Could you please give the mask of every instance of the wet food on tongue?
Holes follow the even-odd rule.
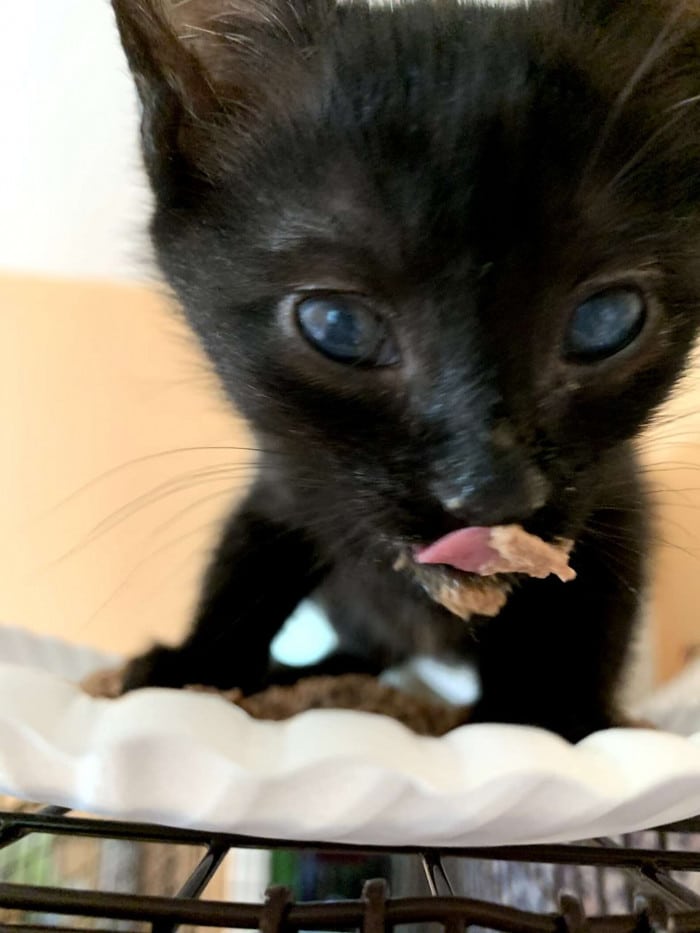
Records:
[[[510,590],[508,582],[497,575],[504,574],[520,574],[542,579],[554,573],[563,583],[572,580],[577,576],[569,564],[569,556],[573,546],[572,541],[562,539],[549,543],[527,532],[518,524],[488,528],[476,527],[460,529],[417,551],[410,557],[404,553],[396,563],[395,569],[409,569],[413,576],[436,602],[458,617],[467,619],[472,615],[496,616],[506,603]]]
[[[415,559],[418,564],[427,565],[437,564],[450,566],[460,570],[485,576],[501,573],[519,573],[542,579],[554,573],[563,583],[575,579],[576,573],[569,565],[569,556],[573,546],[573,541],[561,540],[549,543],[527,532],[519,524],[487,528],[477,527],[464,528],[446,535],[434,543],[415,552]]]

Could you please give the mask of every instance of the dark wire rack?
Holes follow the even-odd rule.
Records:
[[[75,890],[36,884],[0,883],[0,909],[27,912],[39,917],[92,918],[100,930],[117,933],[128,921],[157,933],[172,933],[184,925],[223,929],[256,929],[265,932],[359,930],[363,933],[381,933],[410,925],[438,925],[448,933],[460,933],[471,928],[518,933],[662,933],[700,933],[700,895],[678,881],[674,873],[700,873],[700,849],[646,848],[625,846],[605,838],[581,844],[439,849],[415,847],[354,846],[256,838],[147,824],[80,817],[60,807],[45,807],[33,813],[0,811],[0,849],[6,849],[37,833],[81,839],[114,840],[204,848],[204,854],[177,893],[171,897],[111,892],[93,889]],[[430,895],[391,898],[385,879],[367,880],[360,898],[296,902],[289,888],[272,886],[261,903],[238,903],[200,899],[230,850],[247,848],[335,853],[410,855],[420,858]],[[626,874],[635,891],[634,910],[627,914],[587,916],[580,900],[562,892],[558,912],[536,913],[455,894],[445,859],[485,859],[535,864],[615,867]],[[57,923],[0,922],[0,933],[36,933],[54,928]],[[700,835],[700,817],[657,830],[659,840],[665,840],[668,833]],[[77,933],[77,927],[61,926],[68,933]]]

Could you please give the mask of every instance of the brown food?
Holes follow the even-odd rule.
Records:
[[[507,525],[491,529],[489,544],[500,556],[481,568],[481,573],[485,575],[500,573],[522,573],[532,577],[543,579],[553,573],[563,582],[568,582],[576,578],[576,572],[569,566],[569,558],[573,545],[573,541],[560,539],[551,544],[527,532],[519,525]]]
[[[348,674],[349,675],[314,677],[305,679],[292,686],[273,686],[255,695],[244,697],[240,690],[220,691],[210,687],[190,686],[185,689],[200,692],[213,693],[245,710],[252,718],[280,721],[310,709],[347,709],[386,715],[402,723],[417,734],[437,737],[445,734],[467,720],[470,709],[417,698],[368,675]],[[97,672],[82,683],[82,688],[92,696],[113,699],[120,695],[124,668],[114,670]]]
[[[469,712],[467,707],[454,707],[447,704],[420,699],[368,675],[360,674],[349,674],[337,676],[322,676],[306,678],[291,686],[272,686],[257,694],[245,698],[237,689],[219,694],[256,718],[267,720],[284,720],[309,709],[345,709],[386,715],[401,722],[417,734],[440,736],[466,721]],[[208,688],[192,687],[196,690],[219,693]]]
[[[482,579],[475,576],[468,576],[461,572],[442,565],[419,565],[406,555],[402,555],[394,564],[394,569],[398,570],[407,569],[433,600],[458,617],[466,621],[473,615],[494,617],[500,612],[507,600],[510,590],[508,583],[502,580]]]
[[[97,698],[115,699],[121,695],[123,690],[123,683],[125,668],[121,667],[114,669],[105,669],[94,672],[84,679],[80,684],[81,690],[91,696]]]
[[[572,541],[562,539],[549,544],[516,525],[492,527],[488,544],[499,556],[481,567],[479,574],[467,574],[444,565],[419,564],[406,554],[401,555],[393,566],[397,570],[408,569],[433,600],[458,617],[466,621],[473,615],[495,617],[506,604],[511,588],[507,580],[493,578],[497,574],[518,573],[542,579],[554,573],[563,583],[575,579],[576,573],[569,565],[569,556],[573,547]]]
[[[505,584],[500,585],[494,583],[487,586],[466,585],[462,582],[446,575],[437,588],[434,598],[449,611],[453,614],[465,620],[474,615],[494,617],[501,611],[508,599],[509,589]]]

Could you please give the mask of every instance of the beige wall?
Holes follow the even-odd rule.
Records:
[[[0,465],[0,617],[2,621],[121,651],[134,651],[152,637],[175,638],[185,625],[205,556],[216,532],[217,520],[249,476],[253,454],[238,450],[203,450],[250,443],[243,428],[222,406],[201,357],[163,300],[149,290],[137,287],[0,278],[0,385],[4,435]],[[647,455],[657,463],[652,480],[663,489],[659,537],[673,545],[660,548],[656,611],[660,672],[665,675],[678,666],[687,646],[700,641],[696,609],[700,602],[700,495],[696,469],[700,462],[700,405],[688,393],[675,403],[675,411],[692,415],[662,427]],[[208,469],[220,470],[217,474],[194,475]]]
[[[660,462],[652,471],[651,478],[657,490],[658,512],[656,534],[657,544],[654,600],[655,638],[657,670],[661,679],[665,679],[680,668],[690,655],[700,650],[700,442],[693,442],[692,437],[700,437],[700,392],[694,392],[688,397],[684,413],[676,424],[661,430],[660,435],[672,435],[674,430],[688,435],[684,439],[664,441],[655,445]],[[692,413],[687,410],[688,403],[695,405]]]
[[[221,406],[199,354],[160,297],[143,288],[0,278],[0,392],[5,435],[0,470],[0,567],[0,620],[115,649],[132,651],[152,636],[175,637],[185,623],[206,551],[215,533],[216,520],[249,471],[239,467],[252,462],[252,455],[228,450],[197,450],[169,453],[179,448],[247,444],[246,432]],[[227,474],[196,480],[194,471],[236,464],[235,480]],[[101,534],[90,535],[99,522],[109,522]]]

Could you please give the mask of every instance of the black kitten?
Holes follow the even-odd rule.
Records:
[[[269,643],[300,600],[311,594],[326,607],[342,645],[323,670],[377,672],[418,652],[477,657],[484,692],[473,718],[539,724],[574,740],[616,721],[615,693],[628,653],[644,578],[647,508],[631,443],[680,375],[696,330],[700,292],[700,25],[690,3],[653,0],[555,0],[503,8],[418,0],[387,8],[309,0],[112,0],[143,105],[143,148],[157,204],[151,229],[161,265],[231,398],[250,421],[263,450],[257,482],[229,524],[208,574],[194,627],[181,648],[156,648],[130,665],[126,688],[199,682],[251,691],[301,675],[270,666]],[[545,538],[573,537],[576,582],[521,580],[499,617],[467,625],[432,602],[411,579],[391,569],[398,553],[461,528],[516,523]]]

